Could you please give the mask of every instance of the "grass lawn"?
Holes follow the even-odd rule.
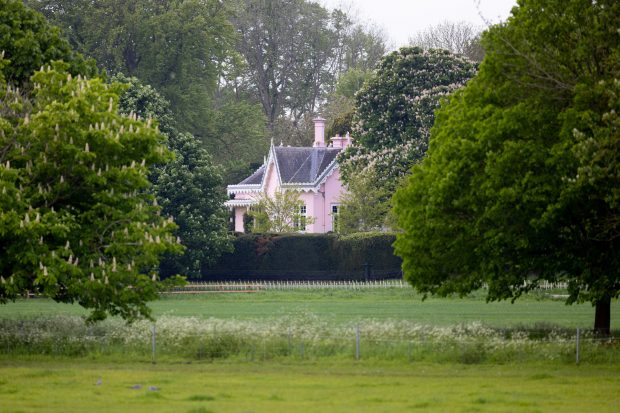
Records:
[[[102,361],[86,361],[44,358],[15,360],[0,358],[0,412],[148,412],[202,413],[236,412],[240,413],[313,412],[545,412],[620,412],[620,368],[616,366],[575,366],[540,364],[499,365],[397,364],[386,362],[320,361],[316,363],[256,363],[226,362],[206,364],[108,364]]]
[[[594,309],[589,303],[578,305],[566,306],[562,300],[552,299],[541,293],[523,297],[514,303],[506,302],[486,303],[481,293],[465,298],[430,298],[424,301],[410,289],[378,289],[357,291],[329,290],[265,291],[253,293],[217,293],[197,295],[167,296],[151,304],[155,315],[192,316],[201,318],[242,319],[263,319],[307,313],[314,314],[325,320],[338,323],[367,319],[407,320],[422,323],[442,326],[479,321],[494,327],[508,327],[516,325],[533,326],[538,323],[548,323],[570,328],[578,327],[589,328],[593,325]],[[58,314],[85,314],[80,306],[59,304],[47,299],[20,300],[0,307],[0,318]],[[618,300],[612,303],[612,329],[620,329],[620,318]]]

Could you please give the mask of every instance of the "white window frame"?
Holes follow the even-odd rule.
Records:
[[[299,205],[298,214],[298,215],[295,220],[294,225],[295,228],[302,232],[306,231],[307,227],[307,206],[303,203]]]

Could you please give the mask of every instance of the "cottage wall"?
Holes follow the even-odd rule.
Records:
[[[273,197],[276,191],[280,186],[277,171],[273,161],[268,165],[265,177],[265,191],[269,197]]]
[[[334,231],[332,224],[332,205],[339,205],[341,197],[345,190],[342,185],[340,177],[339,169],[336,169],[332,175],[328,178],[324,185],[325,197],[326,221],[325,232]]]
[[[307,216],[313,218],[313,223],[308,225],[306,232],[313,233],[324,233],[334,231],[332,221],[332,205],[339,205],[342,187],[338,168],[327,179],[325,183],[321,185],[318,192],[305,192],[301,193],[299,198],[307,206]]]

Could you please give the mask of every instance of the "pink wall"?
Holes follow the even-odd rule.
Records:
[[[326,218],[328,222],[326,224],[326,232],[335,230],[332,227],[332,219],[331,206],[334,204],[339,204],[341,196],[344,191],[340,178],[340,175],[338,167],[334,172],[327,180],[324,185],[325,189],[325,198]]]
[[[324,233],[333,231],[332,222],[332,215],[331,208],[333,204],[339,204],[342,190],[342,185],[340,181],[340,175],[337,168],[327,179],[325,183],[321,185],[318,193],[310,192],[305,192],[300,194],[300,199],[307,205],[307,215],[314,217],[314,222],[309,225],[306,232],[313,233]]]
[[[277,172],[275,166],[275,162],[270,162],[267,169],[265,179],[265,190],[269,197],[273,197],[276,191],[280,185]]]

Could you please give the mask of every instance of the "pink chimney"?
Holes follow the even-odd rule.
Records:
[[[340,135],[337,135],[329,140],[333,141],[332,142],[332,146],[335,148],[345,148],[351,144],[352,144],[352,139],[349,134],[348,131],[345,137],[341,137]]]
[[[321,118],[322,117],[318,117],[313,120],[315,127],[314,126],[315,134],[313,147],[326,147],[325,140],[325,119]]]

